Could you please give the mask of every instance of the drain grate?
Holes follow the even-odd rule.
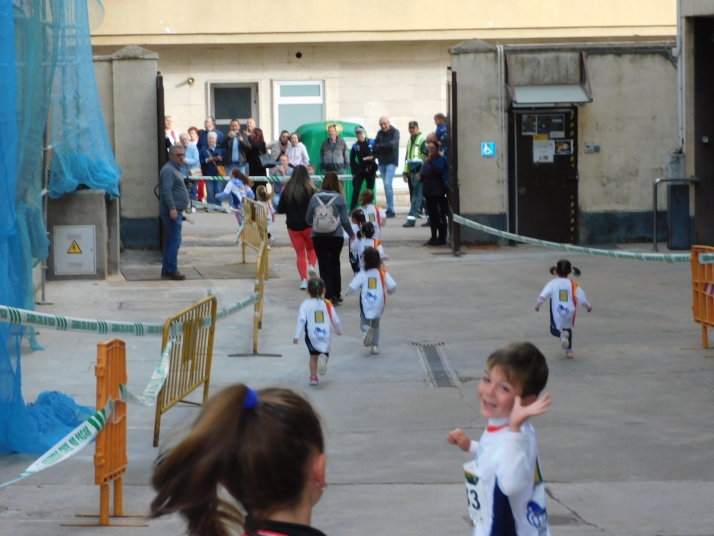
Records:
[[[453,379],[453,375],[443,351],[444,343],[412,343],[417,349],[425,367],[427,375],[431,384],[436,387],[456,387]]]

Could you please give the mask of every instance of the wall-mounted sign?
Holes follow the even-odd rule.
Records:
[[[482,157],[496,157],[496,142],[481,142],[481,153]]]

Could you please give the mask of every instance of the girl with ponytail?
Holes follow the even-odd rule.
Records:
[[[289,536],[324,536],[322,532],[310,527],[312,509],[319,500],[326,486],[324,442],[319,418],[309,403],[291,390],[276,388],[263,389],[256,392],[242,384],[236,384],[222,390],[207,402],[188,435],[171,450],[160,455],[155,464],[152,482],[157,494],[151,505],[151,518],[179,512],[188,523],[188,534],[192,536],[225,536],[244,533],[250,536],[282,535]],[[231,495],[240,508],[222,498],[225,492]]]
[[[550,268],[550,273],[558,276],[547,284],[539,296],[534,310],[538,311],[545,300],[550,298],[550,330],[552,335],[560,338],[561,347],[566,350],[566,357],[571,360],[574,356],[572,348],[572,342],[573,338],[572,331],[575,321],[576,308],[579,303],[583,305],[587,311],[591,312],[592,308],[583,290],[575,282],[567,277],[572,273],[576,276],[581,275],[581,271],[565,259],[560,259],[556,265]]]
[[[324,299],[325,289],[325,284],[321,278],[313,277],[307,281],[307,291],[310,297],[301,304],[293,343],[297,345],[300,337],[304,331],[306,344],[310,354],[310,361],[309,366],[310,372],[309,385],[316,386],[320,383],[316,374],[325,375],[331,344],[331,332],[333,328],[337,335],[342,335],[342,327],[333,305],[329,300]]]

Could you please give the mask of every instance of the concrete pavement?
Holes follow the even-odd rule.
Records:
[[[212,391],[238,380],[253,386],[280,383],[306,392],[324,419],[327,438],[329,488],[315,510],[313,524],[330,535],[381,533],[409,536],[416,534],[468,534],[461,466],[469,457],[446,443],[447,432],[460,426],[477,438],[485,425],[476,405],[476,387],[488,355],[499,346],[515,340],[532,340],[546,354],[551,372],[547,389],[554,399],[549,413],[536,419],[543,474],[550,493],[548,507],[553,535],[639,535],[700,536],[714,534],[714,467],[712,463],[714,360],[714,350],[688,349],[700,345],[700,327],[692,322],[689,266],[568,255],[584,274],[578,281],[594,306],[593,313],[579,312],[574,335],[575,360],[566,360],[557,340],[548,333],[548,310],[533,311],[534,303],[560,253],[529,246],[497,249],[466,249],[463,257],[454,259],[445,248],[423,248],[429,229],[400,227],[406,216],[400,213],[383,231],[388,269],[398,283],[397,293],[389,298],[382,326],[381,355],[371,356],[361,344],[358,304],[351,295],[338,310],[346,335],[334,338],[328,371],[317,388],[308,387],[307,353],[303,345],[291,345],[298,305],[304,299],[282,218],[273,225],[276,245],[271,251],[271,267],[280,275],[266,284],[266,301],[260,351],[283,354],[281,358],[229,358],[226,354],[251,350],[251,313],[239,313],[219,324],[215,340]],[[56,282],[48,284],[48,299],[55,303],[37,310],[90,318],[157,322],[204,296],[209,286],[223,304],[234,302],[252,292],[251,280],[215,280],[127,282],[118,277],[105,282]],[[99,491],[93,483],[92,446],[72,459],[0,491],[0,535],[105,534],[103,529],[63,527],[61,523],[86,522],[73,514],[97,512]],[[42,390],[59,390],[90,406],[94,403],[96,347],[102,336],[40,330],[40,339],[47,350],[23,355],[23,388],[26,401],[33,401]],[[125,512],[146,513],[153,494],[147,482],[158,449],[152,449],[153,408],[129,407],[129,469],[125,481]],[[180,264],[238,262],[238,252],[232,245],[236,223],[232,215],[198,213],[195,226],[185,225]],[[144,388],[161,351],[159,338],[127,338],[130,387]],[[453,387],[433,387],[419,348],[412,343],[436,343]],[[177,438],[198,409],[179,405],[167,413],[162,424],[162,443]],[[182,534],[181,519],[149,521],[149,528],[122,529],[124,534]],[[0,456],[0,482],[13,478],[35,459],[31,455]],[[154,252],[127,252],[123,263],[156,263]],[[345,253],[343,267],[344,289],[351,273]],[[641,244],[627,249],[648,250]]]

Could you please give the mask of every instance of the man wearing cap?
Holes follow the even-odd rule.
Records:
[[[328,139],[322,143],[320,151],[320,167],[323,175],[328,171],[334,171],[339,175],[344,175],[348,166],[349,160],[349,155],[346,143],[343,138],[338,138],[337,125],[332,124],[328,126]]]
[[[400,134],[398,130],[391,125],[388,117],[380,117],[379,122],[380,130],[377,134],[374,143],[374,154],[378,161],[378,166],[384,185],[385,195],[387,202],[387,211],[386,213],[388,218],[395,217],[394,204],[394,196],[392,183],[398,162]]]
[[[407,143],[405,163],[402,175],[404,180],[409,186],[411,206],[406,222],[402,227],[414,227],[423,202],[422,187],[421,181],[418,178],[418,174],[421,170],[423,161],[422,150],[426,143],[426,138],[419,130],[419,126],[417,121],[410,121],[408,127],[410,138]]]
[[[354,209],[357,205],[359,195],[363,182],[366,182],[367,189],[374,190],[375,179],[377,168],[373,151],[373,146],[374,142],[366,137],[366,131],[361,125],[354,129],[358,140],[352,147],[350,154],[350,166],[353,177],[353,192],[350,204],[350,211]]]

